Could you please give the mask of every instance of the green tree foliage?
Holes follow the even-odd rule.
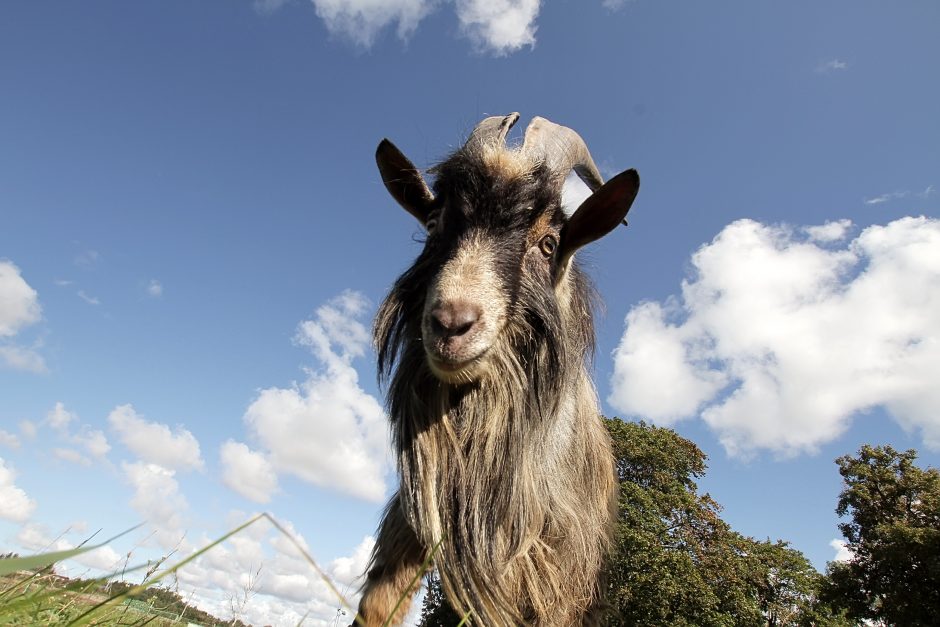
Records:
[[[821,625],[840,627],[850,624],[817,601],[816,592],[822,578],[804,556],[784,542],[758,541],[735,532],[720,517],[720,506],[707,494],[699,494],[696,480],[704,475],[706,456],[696,445],[670,430],[616,419],[605,420],[613,441],[620,491],[615,544],[606,579],[610,609],[607,625],[716,627]],[[421,627],[455,627],[461,618],[448,607],[436,578],[431,578],[422,613]]]
[[[891,625],[917,626],[938,624],[940,613],[940,472],[933,468],[923,470],[915,465],[915,450],[900,452],[889,446],[873,447],[865,445],[855,457],[846,455],[835,460],[845,483],[835,511],[841,516],[847,516],[852,519],[839,525],[854,558],[847,562],[829,564],[829,580],[823,594],[835,606],[843,607],[852,618],[879,621]]]
[[[720,517],[720,506],[707,494],[698,494],[696,480],[706,473],[706,456],[696,445],[670,430],[615,419],[606,421],[613,440],[620,486],[619,518],[615,536],[616,552],[609,571],[610,625],[664,626],[801,625],[813,614],[815,624],[840,624],[815,602],[815,593],[821,578],[806,558],[784,542],[758,541],[735,532]]]

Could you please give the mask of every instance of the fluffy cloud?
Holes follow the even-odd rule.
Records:
[[[372,45],[379,31],[392,24],[397,22],[397,35],[404,40],[412,34],[421,20],[430,12],[434,4],[433,0],[312,0],[317,14],[332,33],[345,37],[357,45],[367,48]]]
[[[12,369],[38,373],[44,373],[48,370],[45,361],[41,355],[33,349],[10,345],[0,345],[0,364],[4,364]]]
[[[39,304],[37,292],[22,278],[19,268],[8,260],[0,260],[0,337],[10,337],[16,334],[24,327],[38,322],[41,317],[41,308]]]
[[[61,536],[57,538],[52,538],[46,530],[44,526],[38,523],[26,523],[21,528],[17,534],[16,539],[19,544],[27,550],[40,552],[68,550],[75,547]]]
[[[376,502],[383,500],[386,490],[385,477],[391,466],[387,428],[384,413],[379,402],[360,387],[352,360],[363,355],[369,340],[369,333],[359,318],[367,308],[367,301],[359,293],[347,292],[317,310],[315,319],[301,323],[296,340],[311,350],[320,363],[320,368],[308,371],[307,381],[289,388],[264,389],[246,411],[244,419],[254,438],[263,448],[263,453],[277,471],[290,473],[316,485],[338,490]]]
[[[829,546],[836,552],[832,561],[841,562],[851,561],[854,556],[853,552],[848,547],[844,541],[839,539],[834,539],[830,541]]]
[[[501,55],[517,51],[523,47],[535,45],[535,23],[540,7],[540,0],[457,0],[456,9],[461,28],[479,48]]]
[[[348,588],[353,587],[358,587],[361,583],[376,540],[371,536],[367,536],[353,551],[350,556],[337,558],[330,563],[328,570],[333,579]]]
[[[90,430],[86,428],[81,432],[70,437],[71,441],[84,449],[95,458],[104,459],[111,448],[104,433],[99,430]]]
[[[851,220],[845,219],[828,222],[822,225],[804,227],[804,232],[808,235],[810,239],[822,243],[838,242],[844,239],[847,235],[852,226]]]
[[[394,24],[398,38],[407,39],[412,35],[421,21],[443,2],[436,0],[311,0],[316,12],[331,33],[342,37],[363,48],[371,47],[382,30]],[[498,55],[508,54],[535,43],[536,20],[541,5],[541,0],[452,0],[461,33],[468,37],[478,49]],[[255,0],[254,7],[261,13],[271,13],[285,4],[287,0]]]
[[[15,485],[15,473],[13,469],[7,466],[4,459],[0,457],[0,518],[16,522],[23,522],[28,519],[36,507],[36,503],[27,495],[25,491]]]
[[[629,312],[624,335],[614,354],[615,365],[609,402],[618,411],[666,424],[698,414],[718,435],[729,454],[747,454],[761,448],[788,454],[810,451],[843,433],[855,413],[883,405],[905,429],[921,431],[926,446],[940,449],[940,391],[934,377],[940,370],[940,221],[922,218],[904,218],[886,225],[868,227],[852,242],[840,242],[851,226],[844,221],[800,230],[743,220],[730,225],[692,256],[693,276],[682,283],[682,297],[664,303],[643,303]]]
[[[226,485],[246,498],[259,503],[267,503],[278,487],[276,474],[272,466],[262,454],[252,451],[245,444],[229,440],[223,444],[220,450],[220,458],[222,463],[223,481]]]
[[[166,424],[146,421],[130,404],[116,407],[108,416],[109,424],[123,444],[138,456],[141,460],[175,470],[203,469],[204,464],[200,454],[200,448],[198,442],[191,432],[178,426],[174,434]]]
[[[46,416],[46,424],[58,431],[63,432],[67,432],[71,423],[76,420],[76,416],[67,410],[62,402],[57,402],[52,410],[49,411]]]
[[[79,465],[88,467],[92,464],[91,460],[86,457],[76,450],[69,448],[54,448],[52,451],[53,456],[58,459]]]
[[[55,538],[51,537],[45,527],[37,523],[27,523],[21,528],[16,537],[17,542],[27,550],[38,552],[71,550],[79,546],[70,541],[62,534]],[[115,571],[125,557],[119,554],[110,546],[106,545],[81,554],[69,560],[87,568],[91,568],[110,573]],[[58,572],[62,565],[57,564],[56,569]],[[74,529],[70,531],[79,531]]]
[[[158,543],[162,548],[169,550],[179,546],[185,535],[184,516],[188,509],[188,503],[179,490],[179,485],[175,477],[175,471],[153,463],[140,462],[128,463],[124,462],[122,466],[127,482],[132,486],[134,493],[130,503],[134,510],[155,528],[155,536]]]
[[[39,321],[42,316],[37,293],[23,278],[18,267],[8,260],[0,260],[0,343],[0,363],[15,369],[37,372],[44,372],[46,368],[43,358],[34,350],[9,343],[22,329]]]
[[[204,609],[222,617],[236,617],[255,624],[295,625],[301,622],[317,625],[335,624],[340,600],[292,542],[263,519],[184,567],[178,573],[181,592],[195,590],[195,602]],[[347,556],[337,558],[324,567],[324,571],[336,588],[343,593],[353,608],[358,600],[355,591],[359,584],[359,577],[365,568],[374,541],[368,536]],[[281,526],[307,551],[307,543],[290,522],[280,521]],[[345,624],[351,620],[351,610],[344,610]]]
[[[53,429],[60,440],[79,447],[98,460],[104,460],[111,448],[103,431],[90,429],[87,425],[82,425],[78,433],[72,433],[71,429],[72,425],[78,422],[78,415],[68,410],[62,402],[57,402],[53,408],[46,415],[44,423]],[[73,463],[89,467],[93,461],[74,448],[55,448],[52,453],[56,458]],[[31,428],[30,438],[35,437],[35,427],[32,423],[21,424],[25,434]]]
[[[29,420],[22,420],[19,424],[20,429],[25,438],[31,440],[35,438],[37,434],[38,430],[37,425],[33,422]]]
[[[9,448],[14,449],[18,449],[21,444],[20,439],[16,435],[1,429],[0,430],[0,445]]]

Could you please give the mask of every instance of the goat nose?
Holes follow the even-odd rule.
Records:
[[[449,301],[436,305],[430,312],[431,321],[435,332],[444,337],[455,337],[465,335],[477,322],[480,318],[482,311],[477,305],[463,301]]]

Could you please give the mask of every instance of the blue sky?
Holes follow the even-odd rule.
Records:
[[[605,176],[636,166],[644,180],[630,223],[581,254],[607,305],[599,324],[596,381],[605,412],[673,427],[708,452],[710,469],[700,485],[725,506],[725,518],[743,534],[790,540],[820,568],[836,555],[838,475],[832,460],[869,442],[919,450],[924,464],[940,465],[940,399],[933,383],[940,368],[940,84],[934,79],[940,52],[940,6],[933,2],[724,3],[629,1],[246,0],[235,2],[5,2],[0,9],[0,492],[0,548],[23,552],[76,543],[101,527],[106,537],[147,519],[147,527],[72,568],[107,567],[129,550],[144,560],[179,545],[181,554],[264,509],[290,524],[342,587],[352,588],[394,474],[385,449],[382,398],[365,334],[376,303],[418,252],[418,225],[387,196],[372,161],[377,141],[388,136],[419,165],[428,166],[457,146],[481,117],[513,111],[547,117],[580,132]],[[330,624],[336,603],[270,529],[258,529],[201,564],[179,583],[223,615],[244,574],[263,564],[255,596],[243,617],[294,624],[309,609],[311,624]]]

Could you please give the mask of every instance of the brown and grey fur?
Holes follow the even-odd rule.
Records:
[[[585,363],[594,345],[593,287],[571,255],[574,247],[604,234],[623,218],[636,192],[637,179],[624,209],[620,193],[610,226],[583,227],[594,218],[581,218],[572,235],[560,202],[564,174],[545,152],[525,146],[513,149],[504,145],[505,134],[518,115],[484,120],[502,123],[497,133],[472,139],[432,171],[436,176],[432,194],[412,165],[390,144],[380,146],[378,157],[384,180],[395,198],[429,227],[427,242],[417,260],[397,281],[377,313],[374,329],[381,378],[389,378],[388,407],[401,481],[399,490],[388,504],[371,561],[357,620],[365,626],[382,625],[402,596],[409,600],[415,590],[405,590],[431,552],[448,600],[460,613],[470,611],[474,625],[497,627],[516,625],[561,626],[594,624],[600,599],[599,575],[607,551],[613,517],[615,478],[610,444]],[[469,331],[452,332],[439,324],[440,308],[449,304],[472,319]],[[390,623],[399,624],[407,610],[407,599]]]

